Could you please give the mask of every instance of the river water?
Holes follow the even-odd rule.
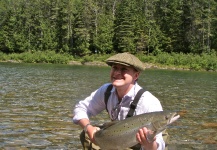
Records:
[[[109,77],[110,67],[104,67],[59,65],[47,64],[26,64],[0,63],[0,149],[12,150],[41,149],[69,149],[74,150],[81,149],[81,145],[79,139],[80,128],[72,123],[72,111],[74,106],[79,100],[83,99],[104,83],[109,82]],[[180,112],[181,118],[171,126],[169,127],[168,131],[170,135],[170,140],[169,149],[187,150],[194,149],[217,149],[217,72],[202,72],[182,71],[166,70],[148,69],[142,73],[138,82],[142,86],[159,98],[163,106],[164,110],[175,110]],[[98,123],[100,124],[109,120],[107,115],[104,111],[101,115],[93,118],[93,123]]]

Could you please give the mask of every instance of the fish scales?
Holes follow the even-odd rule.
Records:
[[[102,150],[116,150],[114,149],[121,150],[135,145],[139,142],[136,141],[136,134],[140,128],[146,127],[150,130],[154,131],[154,135],[150,136],[150,138],[154,138],[155,135],[161,132],[171,123],[172,123],[171,120],[175,121],[177,120],[179,116],[177,118],[173,119],[177,112],[159,111],[161,112],[157,112],[147,113],[131,117],[121,121],[116,121],[112,123],[110,123],[108,127],[105,123],[105,127],[100,130],[96,132],[94,136],[95,140]]]

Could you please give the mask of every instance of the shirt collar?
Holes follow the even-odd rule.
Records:
[[[141,88],[138,84],[136,81],[135,83],[128,93],[122,98],[129,97],[135,97],[135,96],[139,89],[141,89]],[[113,87],[111,91],[113,93],[115,93],[115,87]]]

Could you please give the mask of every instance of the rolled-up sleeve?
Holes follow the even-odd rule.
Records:
[[[157,150],[164,150],[165,148],[165,143],[162,136],[162,133],[158,133],[160,134],[156,135],[156,142],[158,143],[158,147]]]
[[[104,97],[104,93],[108,85],[106,84],[105,84],[95,91],[91,93],[91,95],[86,98],[83,100],[82,100],[75,105],[73,121],[76,125],[80,119],[84,119],[85,118],[89,119],[89,117],[94,116],[101,112],[101,111],[105,109]]]

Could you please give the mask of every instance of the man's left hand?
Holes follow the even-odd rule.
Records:
[[[148,133],[148,129],[145,127],[141,129],[140,129],[136,135],[136,138],[138,142],[142,145],[144,149],[151,150],[157,150],[157,146],[156,137],[154,137],[153,141],[149,142],[146,137],[147,137]]]

